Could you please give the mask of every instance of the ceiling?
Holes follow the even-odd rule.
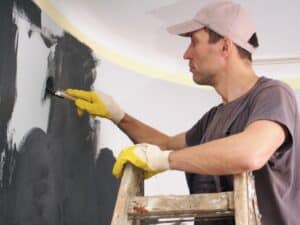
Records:
[[[182,55],[188,44],[189,39],[174,36],[167,33],[165,29],[168,26],[181,21],[194,15],[197,9],[204,4],[212,1],[204,0],[122,0],[35,0],[39,5],[47,3],[47,5],[53,7],[52,11],[56,10],[62,15],[63,19],[69,22],[77,32],[74,36],[80,36],[79,39],[90,39],[86,42],[102,57],[114,63],[125,65],[130,68],[134,67],[136,71],[148,70],[148,72],[162,72],[176,74],[187,74],[188,70],[187,63],[182,59]],[[256,23],[260,43],[260,47],[255,54],[254,58],[257,63],[266,64],[278,63],[289,64],[296,64],[296,69],[300,67],[300,45],[297,44],[300,39],[300,27],[299,21],[300,0],[294,0],[285,1],[281,0],[266,0],[262,1],[256,0],[236,0],[250,11]],[[64,29],[72,29],[65,25]],[[153,71],[154,67],[158,71]]]

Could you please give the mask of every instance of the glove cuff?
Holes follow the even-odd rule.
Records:
[[[162,170],[168,170],[170,169],[169,160],[169,154],[173,151],[169,150],[164,150],[166,151],[162,151],[162,154],[163,158],[162,156],[161,167],[162,165]]]
[[[104,103],[104,104],[108,111],[108,115],[109,114],[107,118],[108,118],[113,122],[116,124],[117,124],[122,120],[125,115],[125,113],[121,108],[118,103],[114,100],[114,98],[109,95],[107,95],[100,91],[97,91],[97,92],[100,97],[100,98]]]
[[[113,103],[113,107],[110,108],[110,113],[109,111],[111,118],[111,120],[117,125],[122,120],[125,115],[125,113],[117,103],[113,100],[112,105]]]

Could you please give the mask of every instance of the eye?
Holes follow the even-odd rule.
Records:
[[[191,46],[196,46],[197,42],[198,41],[192,38],[191,41]]]

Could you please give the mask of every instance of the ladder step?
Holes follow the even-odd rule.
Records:
[[[176,195],[151,196],[145,197],[138,196],[131,198],[129,202],[128,215],[128,219],[137,219],[137,220],[165,218],[184,218],[188,217],[207,218],[213,218],[232,216],[234,215],[234,209],[233,192],[222,192],[218,193],[207,193],[203,194],[183,195],[180,196]]]

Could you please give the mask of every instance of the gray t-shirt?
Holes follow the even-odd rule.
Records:
[[[257,82],[247,93],[235,100],[226,104],[221,104],[208,111],[186,134],[186,141],[189,146],[196,145],[241,132],[251,123],[258,120],[269,120],[274,121],[284,126],[288,133],[287,137],[283,145],[278,149],[261,169],[254,171],[255,181],[259,208],[262,215],[262,225],[299,225],[300,201],[300,149],[299,116],[297,102],[292,90],[285,84],[279,81],[263,77],[261,77]],[[189,188],[191,193],[205,193],[232,190],[232,176],[211,176],[187,173],[186,175]],[[196,223],[201,225],[207,223]],[[208,223],[210,224],[220,224],[218,223]]]

